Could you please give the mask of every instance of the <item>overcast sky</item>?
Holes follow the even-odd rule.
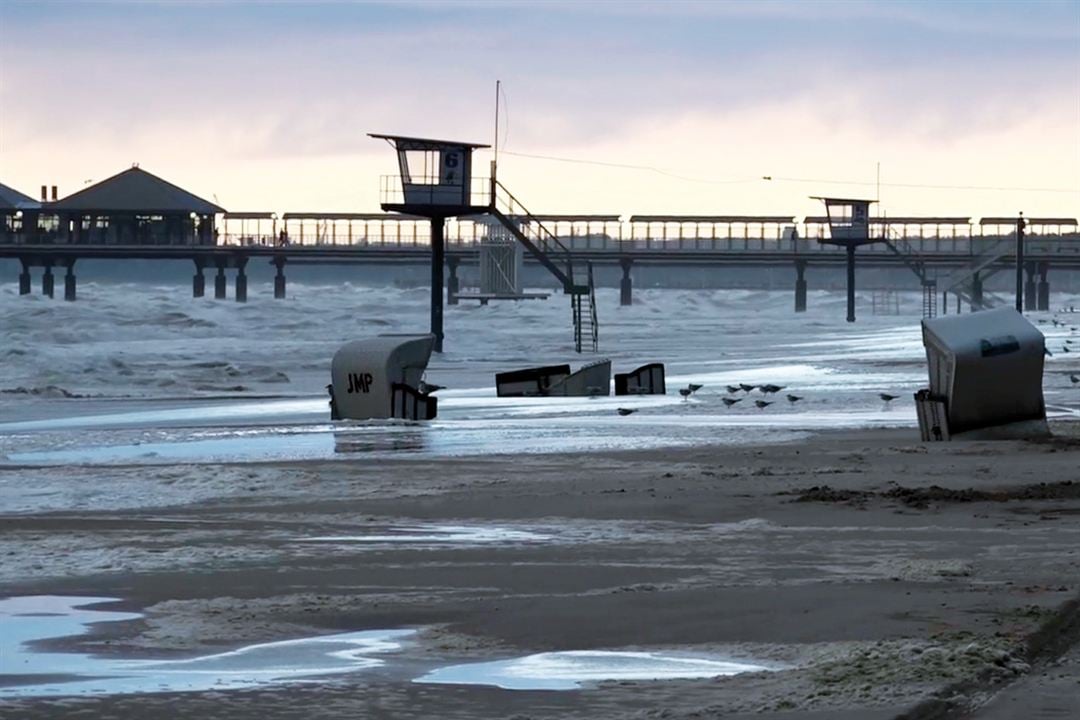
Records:
[[[880,162],[882,209],[890,214],[1080,215],[1080,0],[1056,2],[583,2],[254,2],[226,1],[65,2],[0,0],[0,181],[35,196],[40,184],[58,184],[62,195],[137,164],[231,210],[362,211],[377,209],[379,176],[397,170],[389,148],[365,135],[369,131],[493,142],[494,80],[502,79],[505,97],[500,178],[536,212],[809,214],[818,211],[808,195],[833,194],[873,197]]]

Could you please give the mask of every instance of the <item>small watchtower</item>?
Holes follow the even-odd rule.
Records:
[[[472,177],[473,151],[490,146],[483,144],[369,133],[369,137],[385,140],[394,147],[397,154],[400,175],[381,177],[381,206],[384,211],[402,213],[430,218],[431,232],[431,332],[435,337],[434,351],[443,352],[443,272],[445,260],[445,218],[450,217],[485,214],[490,212],[491,198],[490,180]]]
[[[877,201],[862,199],[834,198],[813,196],[813,198],[824,202],[826,209],[831,237],[818,239],[820,243],[845,247],[847,252],[847,322],[855,322],[855,250],[858,246],[884,241],[884,235],[873,232],[869,211],[870,204]]]

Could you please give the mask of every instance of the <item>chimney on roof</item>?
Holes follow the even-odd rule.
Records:
[[[56,185],[52,185],[51,188],[51,198],[54,202],[58,200],[58,189]]]
[[[41,200],[42,202],[46,202],[48,198],[47,197],[47,186],[42,184],[41,189]]]

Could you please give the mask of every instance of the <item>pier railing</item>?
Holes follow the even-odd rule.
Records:
[[[678,254],[692,257],[696,253],[831,255],[839,251],[820,243],[828,231],[811,223],[782,224],[725,222],[648,223],[630,221],[613,216],[533,215],[540,221],[526,224],[538,233],[537,240],[561,254],[618,253]],[[294,249],[345,248],[394,250],[423,249],[430,246],[430,225],[426,218],[390,213],[286,213],[255,225],[249,218],[244,225],[219,216],[212,240],[189,233],[151,242],[111,242],[108,235],[84,233],[76,244],[57,228],[39,228],[32,232],[0,228],[0,245],[166,245],[173,247],[289,248]],[[972,224],[933,231],[905,232],[903,226],[891,225],[889,239],[921,257],[976,257],[1013,236],[1010,228]],[[1077,226],[1043,227],[1029,225],[1025,246],[1031,254],[1080,258],[1080,230]],[[445,232],[448,251],[473,251],[501,224],[492,216],[479,216],[470,218],[447,218]],[[860,248],[860,254],[885,255],[896,252],[882,242]],[[500,209],[509,216],[524,215],[508,206]],[[487,190],[478,199],[489,198]]]

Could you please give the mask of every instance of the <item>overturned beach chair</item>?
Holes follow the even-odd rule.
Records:
[[[666,394],[665,369],[663,363],[651,363],[642,366],[628,373],[614,374],[614,380],[615,396],[633,395]]]
[[[611,372],[611,360],[601,360],[584,366],[576,372],[570,372],[570,365],[547,366],[500,373],[496,375],[496,389],[498,397],[558,397],[581,396],[606,396],[610,394]]]
[[[351,342],[340,348],[334,355],[331,366],[332,383],[329,387],[332,419],[353,419],[357,420],[391,418],[414,420],[427,420],[435,418],[437,413],[437,399],[426,390],[422,378],[434,346],[435,335],[383,335]]]
[[[928,361],[929,387],[914,394],[920,430],[923,441],[958,439],[1011,439],[1045,437],[1049,435],[1042,387],[1045,341],[1041,332],[1013,308],[1000,308],[970,314],[922,320],[922,333]]]

